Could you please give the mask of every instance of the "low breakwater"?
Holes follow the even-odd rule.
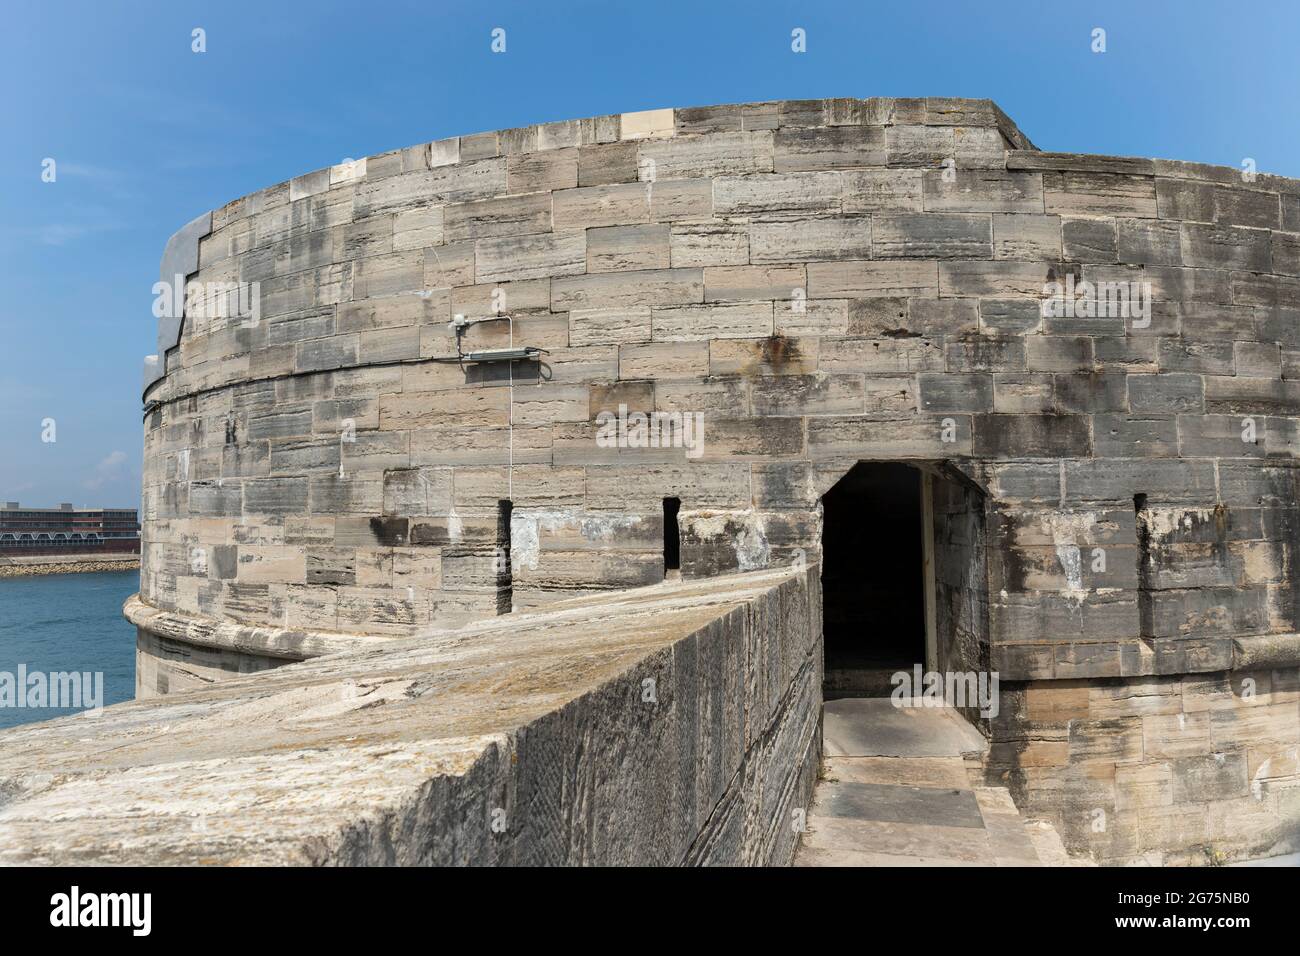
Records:
[[[52,574],[81,573],[138,570],[140,566],[139,556],[115,556],[111,557],[89,556],[33,556],[22,558],[13,558],[0,561],[0,578],[5,578]]]

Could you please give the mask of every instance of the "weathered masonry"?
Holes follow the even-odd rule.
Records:
[[[1300,516],[1296,513],[1300,410],[1300,181],[1178,162],[1039,152],[990,101],[833,99],[655,111],[554,123],[431,142],[308,174],[228,204],[191,222],[168,243],[161,276],[188,282],[184,305],[160,321],[158,355],[146,362],[142,587],[127,613],[139,626],[139,696],[168,693],[243,672],[604,591],[806,562],[822,569],[826,693],[870,693],[895,669],[998,672],[1002,705],[990,719],[971,713],[989,738],[988,781],[1009,787],[1023,812],[1053,820],[1072,850],[1106,861],[1198,862],[1296,849],[1300,840]]]
[[[377,652],[337,654],[195,690],[114,705],[92,720],[79,715],[0,730],[0,864],[45,865],[512,865],[789,865],[800,838],[788,821],[809,802],[820,756],[820,631],[817,569],[769,570],[589,596],[408,639],[385,639]]]

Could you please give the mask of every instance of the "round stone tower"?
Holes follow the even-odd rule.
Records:
[[[348,162],[273,186],[198,217],[169,241],[161,269],[158,353],[145,363],[142,592],[126,608],[139,633],[137,688],[141,697],[590,592],[804,561],[822,563],[827,693],[870,693],[895,670],[997,676],[998,706],[966,709],[991,742],[984,772],[1010,788],[1024,811],[1053,819],[1072,849],[1109,861],[1192,861],[1271,851],[1300,839],[1300,522],[1295,509],[1300,430],[1300,182],[1181,162],[1039,152],[989,100],[826,99],[648,111],[461,136]]]

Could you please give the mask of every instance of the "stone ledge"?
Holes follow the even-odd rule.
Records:
[[[1007,681],[1133,678],[1300,666],[1300,633],[1280,633],[1264,635],[1212,635],[1203,637],[1142,639],[1063,643],[1047,640],[993,643],[992,649],[993,668]]]
[[[1233,639],[1234,657],[1233,670],[1254,669],[1264,667],[1291,667],[1300,666],[1300,634],[1294,633],[1277,634],[1237,637]]]
[[[384,646],[393,639],[383,637],[289,628],[246,625],[156,608],[142,600],[139,594],[133,594],[123,605],[123,614],[130,623],[161,637],[193,645],[275,658],[291,662],[301,661],[327,654]]]

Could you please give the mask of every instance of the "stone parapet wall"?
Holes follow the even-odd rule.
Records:
[[[821,652],[819,575],[815,566],[803,572],[772,571],[600,595],[371,648],[329,655],[203,688],[107,707],[97,717],[74,716],[0,731],[0,863],[37,865],[356,864],[443,865],[779,865],[791,862],[798,840],[796,811],[808,808],[820,754]]]

